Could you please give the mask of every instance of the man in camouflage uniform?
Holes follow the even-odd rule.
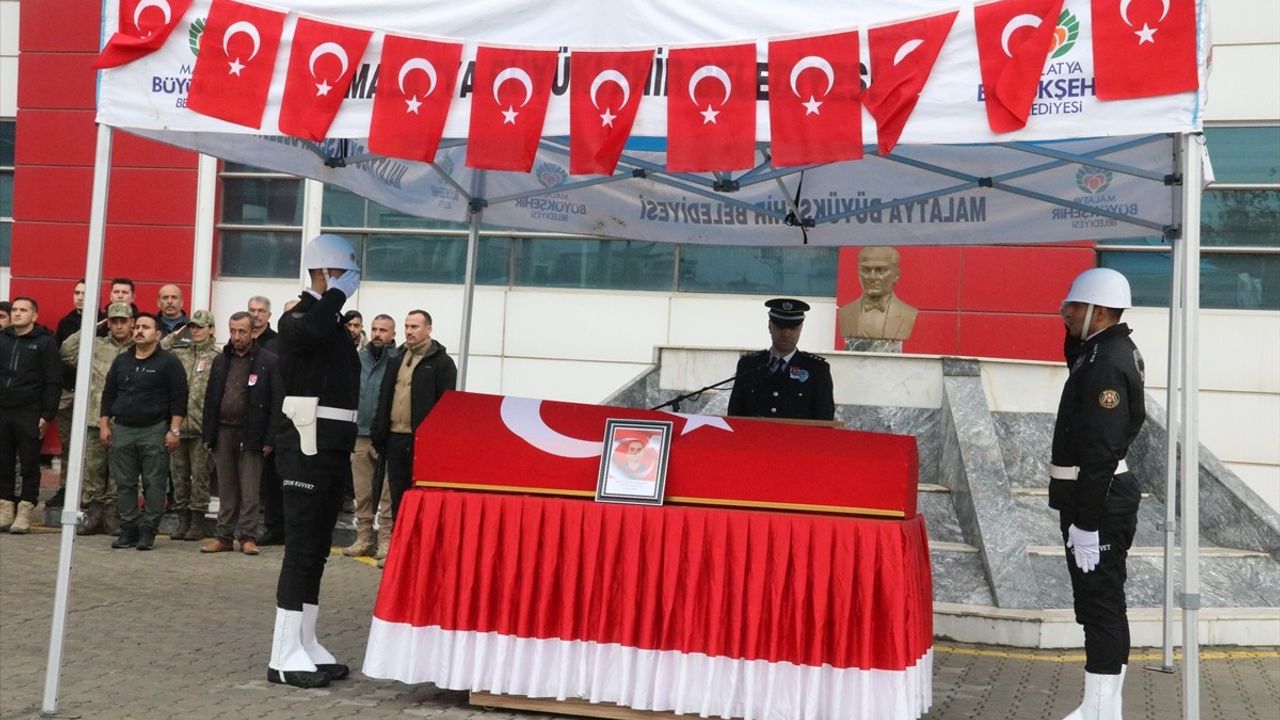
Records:
[[[102,532],[118,534],[120,522],[116,504],[117,492],[115,481],[108,473],[108,449],[100,442],[98,420],[106,376],[116,356],[132,348],[133,310],[127,303],[112,303],[107,310],[106,324],[108,331],[105,337],[96,337],[92,358],[89,410],[86,415],[89,427],[86,437],[84,469],[81,496],[81,508],[84,515],[76,534],[90,535]],[[73,367],[77,365],[81,333],[77,331],[66,338],[59,351],[63,362]]]
[[[161,348],[172,352],[184,368],[189,389],[187,413],[181,426],[179,447],[170,457],[170,471],[174,500],[172,508],[178,513],[178,524],[171,535],[172,539],[201,540],[209,504],[213,462],[212,454],[203,445],[201,435],[204,400],[213,360],[220,353],[214,342],[214,318],[208,310],[197,310],[181,332],[171,332],[160,341]]]

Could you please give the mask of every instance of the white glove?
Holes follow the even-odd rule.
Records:
[[[358,289],[360,282],[360,272],[357,270],[348,270],[341,277],[335,278],[331,277],[327,279],[328,289],[337,289],[344,293],[346,298],[350,299]]]
[[[1098,566],[1100,558],[1100,551],[1099,547],[1100,541],[1098,531],[1084,531],[1071,524],[1068,529],[1068,539],[1065,547],[1073,549],[1076,565],[1082,572],[1087,573],[1093,570]]]

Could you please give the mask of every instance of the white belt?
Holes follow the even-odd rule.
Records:
[[[1079,473],[1079,466],[1059,466],[1050,464],[1049,469],[1049,474],[1052,479],[1074,481],[1078,479]],[[1118,463],[1113,475],[1119,475],[1130,471],[1125,460],[1121,459]]]
[[[317,406],[315,416],[318,418],[355,423],[357,420],[357,410],[336,408],[327,406]]]

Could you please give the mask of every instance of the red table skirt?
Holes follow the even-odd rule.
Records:
[[[643,708],[739,717],[916,717],[929,707],[931,678],[932,594],[926,531],[922,517],[900,521],[674,506],[648,507],[554,498],[414,489],[405,493],[375,611],[364,672],[373,676],[465,689],[602,700]]]

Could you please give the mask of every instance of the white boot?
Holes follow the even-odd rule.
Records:
[[[1127,665],[1122,665],[1120,674],[1116,678],[1110,711],[1111,715],[1100,715],[1107,720],[1122,720],[1122,694],[1123,686],[1127,670]]]
[[[305,688],[323,687],[329,684],[329,676],[318,669],[305,649],[302,640],[304,622],[304,612],[277,608],[277,612],[273,638],[271,657],[268,668],[268,681],[275,683],[282,683]]]
[[[319,643],[316,637],[316,625],[319,609],[317,604],[303,604],[303,618],[301,634],[303,648],[318,670],[326,674],[330,680],[337,680],[346,678],[349,674],[349,666],[338,663],[335,657]]]
[[[1081,705],[1063,720],[1119,720],[1119,703],[1124,670],[1126,666],[1122,666],[1122,675],[1100,675],[1086,672],[1085,677],[1084,697]]]
[[[16,516],[16,504],[11,501],[4,500],[0,502],[0,532],[8,532],[14,521]]]

